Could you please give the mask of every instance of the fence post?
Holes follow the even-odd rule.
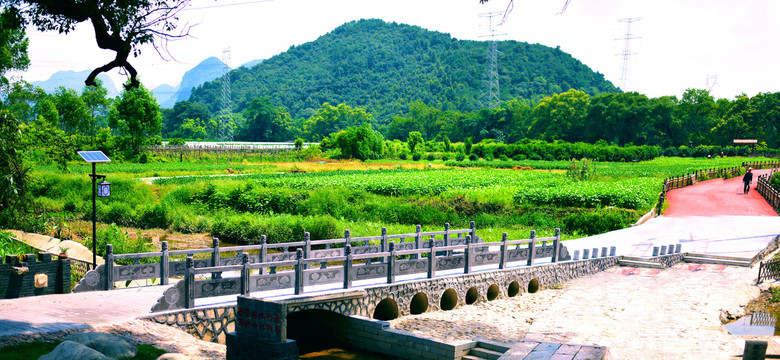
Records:
[[[465,240],[465,244],[466,246],[464,250],[464,274],[468,274],[471,273],[471,245],[473,240],[472,239],[471,235],[467,235]]]
[[[396,259],[395,243],[391,242],[387,245],[389,245],[389,249],[390,255],[388,259],[387,274],[387,283],[391,284],[395,282],[395,270],[394,270]]]
[[[421,249],[422,245],[421,230],[421,225],[416,225],[415,245],[415,249]],[[418,254],[414,254],[412,259],[419,259],[420,255]]]
[[[345,255],[346,257],[344,261],[344,281],[343,283],[344,289],[350,289],[352,286],[352,280],[351,275],[353,255],[352,254],[352,248],[351,244],[346,244],[344,250]]]
[[[553,253],[551,262],[554,263],[558,261],[560,249],[560,228],[556,228],[555,231],[555,238],[553,241]]]
[[[381,238],[380,242],[381,246],[381,252],[387,252],[388,250],[388,244],[387,231],[386,227],[382,227],[381,232]],[[385,263],[389,262],[389,257],[385,258]]]
[[[295,265],[295,295],[301,295],[304,291],[304,271],[303,264],[304,266],[303,257],[303,252],[300,248],[296,250],[296,256],[297,262]]]
[[[194,305],[194,276],[193,272],[194,268],[194,262],[192,256],[187,256],[186,260],[185,277],[185,308],[192,308]]]
[[[213,238],[213,243],[212,262],[211,266],[216,267],[221,266],[220,261],[219,239],[217,238]],[[221,279],[221,272],[216,272],[218,273],[211,273],[212,279]]]
[[[500,258],[499,265],[499,269],[505,269],[506,265],[508,246],[507,241],[508,243],[508,233],[504,232],[502,235],[502,241]]]
[[[249,255],[245,252],[242,257],[242,263],[243,267],[241,271],[241,295],[250,295],[250,269],[248,268],[249,264]]]
[[[534,262],[535,258],[535,240],[536,234],[535,230],[531,230],[529,239],[532,240],[529,242],[528,249],[528,255],[527,264],[528,266],[532,266]]]
[[[450,224],[445,222],[444,226],[445,230],[444,239],[444,245],[445,247],[450,246]],[[452,255],[452,251],[447,251],[446,256],[450,256]]]
[[[308,232],[304,232],[304,248],[303,250],[304,258],[309,258],[313,255],[311,255],[310,233]]]
[[[472,241],[472,242],[476,243],[478,239],[476,232],[475,222],[474,221],[470,221],[470,233]]]
[[[170,274],[168,242],[166,241],[162,241],[161,246],[162,254],[160,260],[160,277],[161,285],[168,285]]]
[[[113,290],[113,280],[114,276],[113,267],[114,260],[113,251],[113,244],[107,244],[106,247],[105,268],[105,290]]]
[[[267,256],[266,239],[266,235],[261,235],[260,239],[260,243],[261,247],[259,250],[258,258],[258,262],[262,264],[266,262]],[[265,269],[266,268],[262,267],[259,270],[259,274],[261,275],[265,274]]]
[[[428,278],[430,279],[435,277],[436,267],[436,261],[435,240],[432,235],[429,241],[430,252],[428,256]]]
[[[346,248],[346,245],[351,245],[351,233],[349,229],[346,229],[344,233],[345,242],[344,245]]]

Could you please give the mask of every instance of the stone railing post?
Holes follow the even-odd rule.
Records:
[[[427,275],[429,279],[435,278],[436,268],[436,247],[435,240],[433,236],[430,237],[429,244],[430,252],[428,256],[428,273]]]
[[[381,230],[381,241],[380,239],[381,252],[385,252],[389,251],[388,248],[388,242],[387,231],[386,227],[382,227]],[[385,259],[385,263],[389,262],[389,257]]]
[[[211,265],[212,267],[216,267],[221,266],[221,260],[219,247],[220,247],[218,238],[213,238],[212,264]],[[217,272],[211,274],[212,279],[221,279],[221,272]]]
[[[507,258],[508,252],[508,233],[504,232],[502,235],[502,241],[499,265],[499,269],[505,269],[506,267]]]
[[[530,241],[528,245],[528,252],[527,265],[531,267],[534,263],[536,253],[535,248],[535,240],[536,234],[535,230],[531,230],[530,235],[529,237]]]
[[[464,250],[464,274],[468,274],[471,273],[471,256],[472,240],[473,242],[471,235],[467,235],[466,237],[465,244],[466,246]]]
[[[421,225],[416,225],[415,245],[415,249],[419,249],[418,250],[422,248],[422,240],[421,229]],[[413,259],[419,259],[420,254],[414,254],[412,258]]]
[[[311,249],[311,244],[310,233],[308,232],[304,232],[304,246],[303,250],[304,258],[309,258],[312,256]]]
[[[447,247],[450,246],[450,224],[445,222],[444,226],[445,230],[444,228],[445,233],[443,237],[444,242],[443,246]],[[446,256],[451,256],[452,254],[452,250],[448,251],[447,252]]]
[[[242,295],[250,295],[250,278],[249,259],[249,255],[245,252],[242,257],[242,263],[243,267],[241,270],[241,283],[240,290]]]
[[[104,290],[112,290],[114,286],[113,281],[114,276],[113,265],[114,265],[113,246],[112,244],[107,244],[106,247],[105,268],[105,279]]]
[[[297,262],[295,265],[295,295],[303,294],[304,290],[304,265],[303,252],[300,248],[296,250],[296,256]]]
[[[344,249],[345,257],[346,257],[343,264],[344,266],[344,278],[343,285],[344,289],[350,289],[352,286],[352,278],[351,274],[352,270],[352,265],[353,258],[352,251],[352,247],[350,244],[346,244]]]
[[[553,252],[551,262],[553,263],[557,262],[559,257],[560,251],[560,228],[556,228],[555,231],[555,238],[553,241]]]
[[[192,308],[194,305],[195,296],[194,298],[194,273],[193,275],[194,267],[194,261],[192,256],[187,256],[186,260],[185,275],[185,287],[184,302],[185,308]]]
[[[266,262],[267,260],[266,236],[267,235],[261,235],[260,239],[260,243],[261,247],[259,250],[258,258],[258,262],[262,264]],[[259,274],[261,275],[265,274],[265,269],[266,268],[262,267],[259,270]]]
[[[391,242],[389,244],[389,249],[390,255],[388,259],[387,274],[387,283],[391,284],[395,282],[395,268],[394,270],[396,260],[396,256],[395,243]]]
[[[170,276],[170,266],[169,257],[168,242],[164,240],[161,244],[161,248],[162,254],[160,258],[160,275],[161,285],[168,285]]]
[[[476,243],[478,239],[476,232],[476,228],[475,223],[474,221],[470,221],[470,233],[472,241],[472,242]]]

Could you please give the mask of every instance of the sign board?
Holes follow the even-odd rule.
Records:
[[[734,139],[733,142],[735,144],[757,144],[758,140],[754,139]]]

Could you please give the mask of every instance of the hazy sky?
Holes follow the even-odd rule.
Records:
[[[732,98],[740,93],[780,92],[780,71],[777,67],[780,52],[780,0],[571,0],[565,12],[559,14],[567,0],[515,0],[513,9],[498,31],[505,34],[502,38],[541,44],[562,49],[619,86],[626,24],[617,20],[623,18],[642,18],[632,24],[631,57],[628,90],[641,92],[649,96],[680,95],[688,88],[706,88],[708,77],[718,76],[712,92],[716,98]],[[483,40],[488,31],[487,22],[480,14],[505,10],[510,0],[492,0],[483,6],[476,0],[193,0],[190,9],[181,13],[181,22],[194,25],[190,32],[192,37],[169,44],[169,49],[175,60],[163,61],[152,47],[144,47],[142,56],[131,60],[148,89],[164,83],[176,86],[185,72],[209,56],[221,57],[224,49],[231,48],[231,66],[235,67],[254,59],[265,59],[287,50],[290,46],[310,42],[348,21],[373,18],[420,26],[427,29],[447,33],[458,39]],[[59,70],[86,70],[102,65],[113,58],[113,53],[97,49],[90,25],[83,24],[70,35],[29,31],[31,67],[22,75],[26,81],[44,80]],[[109,74],[119,85],[124,79],[116,70]]]

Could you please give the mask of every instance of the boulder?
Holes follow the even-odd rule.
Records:
[[[87,360],[110,360],[112,359],[95,350],[76,342],[66,340],[59,344],[51,353],[41,356],[38,360],[70,360],[74,359]]]
[[[179,353],[166,353],[155,359],[158,360],[190,360],[190,357],[186,355]]]
[[[127,359],[131,359],[135,357],[137,353],[137,345],[132,341],[125,337],[113,334],[99,333],[75,333],[66,337],[65,340],[76,342],[98,351],[110,358],[120,360]]]

